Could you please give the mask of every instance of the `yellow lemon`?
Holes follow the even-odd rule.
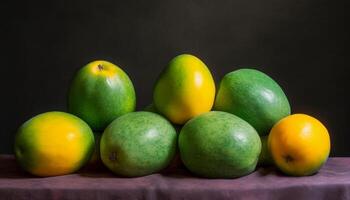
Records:
[[[192,55],[187,54],[183,54],[172,59],[165,70],[161,74],[156,83],[154,90],[153,97],[155,108],[172,122],[176,124],[183,124],[190,119],[202,113],[210,111],[213,105],[215,96],[215,84],[212,76],[206,65],[198,58]]]
[[[23,169],[34,175],[41,176],[53,176],[71,173],[77,170],[89,160],[94,149],[94,136],[92,131],[88,125],[81,119],[73,115],[62,112],[47,112],[36,116],[25,122],[19,129],[16,135],[14,148],[16,159]]]
[[[310,175],[316,173],[326,161],[330,152],[330,137],[326,128],[320,121],[310,116],[303,114],[295,114],[286,117],[281,120],[276,124],[275,124],[270,133],[268,139],[268,147],[271,153],[273,159],[277,167],[283,172],[289,175],[300,176]]]

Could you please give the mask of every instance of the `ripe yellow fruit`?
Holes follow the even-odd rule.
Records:
[[[205,64],[198,58],[192,55],[184,54],[175,57],[170,62],[167,67],[162,73],[157,81],[154,89],[153,98],[154,104],[157,110],[157,111],[169,119],[172,123],[179,124],[183,124],[190,119],[202,113],[210,111],[213,105],[215,97],[215,83],[209,70]]]
[[[270,133],[268,139],[268,147],[271,153],[273,159],[277,167],[283,172],[289,175],[298,176],[304,176],[316,173],[326,161],[330,152],[330,138],[326,127],[318,120],[310,116],[303,114],[296,114],[285,117],[281,120],[276,124],[275,124]]]
[[[84,165],[90,158],[94,149],[94,138],[93,133],[89,126],[82,120],[75,116],[64,112],[47,112],[36,116],[24,123],[19,129],[15,138],[15,145],[14,147],[16,159],[23,169],[34,175],[41,176],[53,176],[62,175],[74,172]]]

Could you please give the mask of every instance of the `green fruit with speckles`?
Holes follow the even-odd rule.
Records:
[[[211,178],[233,178],[242,176],[250,173],[255,170],[258,159],[261,149],[261,142],[259,136],[254,128],[244,120],[232,114],[219,111],[211,111],[194,118],[187,122],[182,129],[179,136],[179,147],[181,158],[186,167],[192,172],[200,176]]]
[[[118,175],[129,177],[144,176],[158,171],[166,167],[171,161],[173,159],[176,152],[177,136],[176,132],[170,122],[160,115],[149,112],[140,111],[129,113],[120,117],[115,120],[107,127],[102,136],[100,144],[100,152],[103,163],[113,172]]]
[[[220,83],[214,106],[214,110],[225,111],[236,115],[248,122],[255,128],[260,135],[267,135],[274,124],[291,113],[289,102],[285,94],[279,85],[271,78],[267,75],[257,70],[251,69],[240,69],[226,74]]]
[[[154,105],[154,103],[152,103],[150,104],[143,109],[143,111],[146,111],[158,114],[163,116],[163,115],[159,113],[159,112]],[[177,133],[179,133],[182,127],[182,125],[172,123],[172,124],[175,129]]]
[[[103,131],[107,125],[113,121],[116,118],[126,113],[134,111],[136,103],[136,97],[133,85],[127,74],[121,69],[112,63],[105,61],[95,61],[88,64],[78,71],[71,84],[68,97],[68,111],[73,114],[79,117],[89,124],[94,131]]]

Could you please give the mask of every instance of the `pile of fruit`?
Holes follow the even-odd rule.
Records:
[[[39,176],[54,176],[72,173],[84,166],[102,162],[106,167],[119,176],[133,177],[151,174],[166,168],[178,154],[185,167],[195,175],[211,178],[234,178],[249,174],[255,170],[258,165],[274,165],[281,171],[289,175],[298,176],[311,175],[317,172],[327,160],[330,150],[330,139],[326,128],[316,118],[303,114],[292,114],[289,102],[281,87],[268,75],[253,69],[240,69],[227,74],[222,78],[216,94],[215,83],[210,71],[202,61],[193,55],[184,54],[173,58],[162,72],[155,84],[153,94],[153,103],[142,111],[135,111],[136,100],[134,87],[128,76],[121,68],[107,61],[95,61],[88,64],[77,72],[71,84],[68,95],[68,112],[49,112],[37,115],[24,123],[19,129],[15,138],[15,156],[21,167],[29,173]]]

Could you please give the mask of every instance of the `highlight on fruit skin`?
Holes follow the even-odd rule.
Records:
[[[16,160],[24,170],[34,175],[43,177],[48,176],[54,176],[63,175],[75,172],[88,162],[94,150],[94,138],[92,130],[90,128],[84,121],[77,117],[68,113],[54,111],[52,112],[47,112],[33,117],[20,126],[15,137],[14,148]]]
[[[270,133],[268,139],[268,147],[275,164],[281,171],[288,175],[295,176],[304,176],[311,175],[317,172],[323,165],[326,162],[329,155],[331,146],[329,133],[325,126],[315,118],[305,114],[293,114],[282,119],[277,123],[275,124]]]
[[[110,62],[102,60],[98,60],[89,63],[78,71],[74,77],[71,83],[68,94],[68,111],[86,121],[93,130],[102,132],[114,119],[122,115],[135,110],[136,104],[136,95],[133,84],[129,77],[122,69]]]
[[[210,71],[206,65],[198,58],[189,54],[183,54],[177,56],[171,60],[167,66],[160,75],[156,82],[153,93],[153,102],[157,111],[168,118],[173,124],[183,124],[190,119],[202,113],[210,111],[213,105],[215,97],[215,84]]]
[[[261,136],[267,135],[275,123],[286,116],[290,115],[291,111],[290,105],[288,99],[283,90],[271,77],[260,71],[253,69],[243,68],[231,72],[225,75],[220,82],[213,109],[216,110],[228,112],[236,115],[251,124]]]

